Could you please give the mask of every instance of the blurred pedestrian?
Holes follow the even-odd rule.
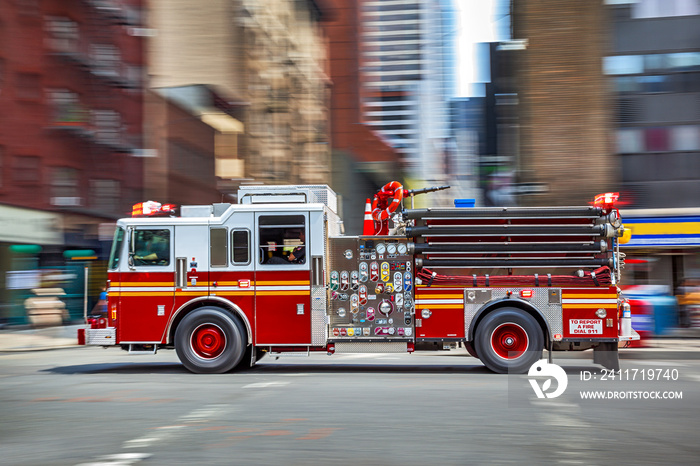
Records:
[[[679,316],[679,323],[681,327],[690,327],[692,324],[692,314],[700,309],[700,279],[685,279],[678,290]]]
[[[98,298],[98,301],[93,308],[91,312],[91,316],[99,318],[103,317],[107,317],[108,299],[107,290],[106,292],[106,287],[103,286]]]

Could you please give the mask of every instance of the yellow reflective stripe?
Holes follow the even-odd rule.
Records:
[[[215,282],[220,286],[238,286],[240,281],[244,281],[248,280],[251,286],[279,286],[310,285],[310,280],[284,281],[260,281],[256,282],[248,279],[240,279],[242,280],[230,281],[221,281],[217,280],[211,281],[204,281],[198,280],[198,284],[205,286],[210,286]],[[134,287],[163,286],[173,286],[175,282],[172,281],[168,282],[111,282],[110,286],[115,287]]]
[[[310,280],[302,280],[300,281],[263,281],[251,282],[251,286],[255,285],[256,286],[272,286],[276,285],[279,286],[290,285],[288,286],[295,285],[310,285]]]
[[[117,282],[113,282],[109,285],[112,287],[145,287],[168,286],[174,286],[174,281],[168,282],[120,282],[122,283]]]
[[[644,235],[677,234],[700,234],[700,222],[669,222],[647,223],[637,223],[633,219],[624,222],[625,228],[631,229],[633,235]]]
[[[169,291],[171,292],[122,292],[120,293],[120,297],[130,297],[137,296],[141,297],[152,296],[172,296],[174,295],[174,291]]]
[[[440,298],[447,299],[463,299],[465,295],[461,294],[428,294],[423,293],[419,294],[416,294],[416,299],[442,299]]]
[[[306,291],[258,291],[257,294],[258,296],[262,295],[267,296],[288,296],[292,295],[299,296],[310,295],[310,291],[308,290]]]
[[[609,308],[617,308],[617,304],[605,303],[599,304],[563,304],[563,309],[574,309],[572,308],[581,309],[586,309]]]
[[[463,305],[459,304],[437,304],[435,305],[421,305],[417,306],[419,310],[420,309],[463,309],[464,307]]]
[[[561,294],[563,299],[577,299],[575,298],[584,299],[615,299],[618,297],[617,294],[569,294],[565,292]]]

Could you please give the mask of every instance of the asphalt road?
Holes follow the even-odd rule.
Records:
[[[460,353],[335,355],[316,354],[308,357],[264,358],[254,370],[222,375],[194,375],[184,370],[171,350],[152,356],[131,356],[117,349],[83,348],[0,354],[0,463],[15,465],[133,465],[188,464],[282,465],[569,464],[696,464],[700,454],[700,360],[631,360],[622,362],[623,380],[602,380],[600,370],[586,359],[555,359],[567,372],[568,387],[561,397],[538,400],[528,380],[537,380],[542,387],[546,379],[491,374],[478,361]],[[623,400],[584,400],[581,391],[597,391],[627,397]],[[682,399],[651,399],[643,396],[670,392]]]

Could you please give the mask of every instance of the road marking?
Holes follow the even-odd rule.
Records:
[[[209,420],[209,418],[214,417],[230,405],[220,404],[215,405],[209,405],[203,408],[197,409],[181,417],[179,421],[186,423],[200,423]]]
[[[563,402],[559,401],[553,401],[545,399],[539,399],[535,400],[530,400],[530,402],[533,406],[544,407],[554,407],[572,409],[579,409],[580,405],[576,403]]]
[[[242,387],[240,387],[244,389],[249,388],[264,388],[276,386],[282,386],[287,385],[290,383],[288,382],[282,382],[275,381],[271,382],[262,382],[249,384]]]
[[[183,425],[175,425],[171,426],[165,426],[156,428],[156,431],[143,437],[125,441],[122,448],[142,448],[150,446],[155,443],[166,439],[173,436],[173,434],[178,430],[188,426]]]
[[[129,466],[152,456],[152,454],[146,453],[124,453],[120,454],[116,454],[97,457],[97,461],[88,463],[82,463],[76,466]]]

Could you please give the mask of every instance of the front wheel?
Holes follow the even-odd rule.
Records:
[[[486,367],[497,373],[526,373],[530,366],[542,357],[542,352],[544,345],[544,339],[541,328],[535,319],[528,313],[519,309],[511,308],[501,308],[490,313],[480,322],[476,330],[475,347],[477,354]]]
[[[178,326],[175,333],[175,349],[180,360],[187,369],[195,373],[223,373],[228,371],[240,362],[246,349],[246,332],[238,319],[220,308],[212,307],[204,307],[196,310],[185,316]]]

